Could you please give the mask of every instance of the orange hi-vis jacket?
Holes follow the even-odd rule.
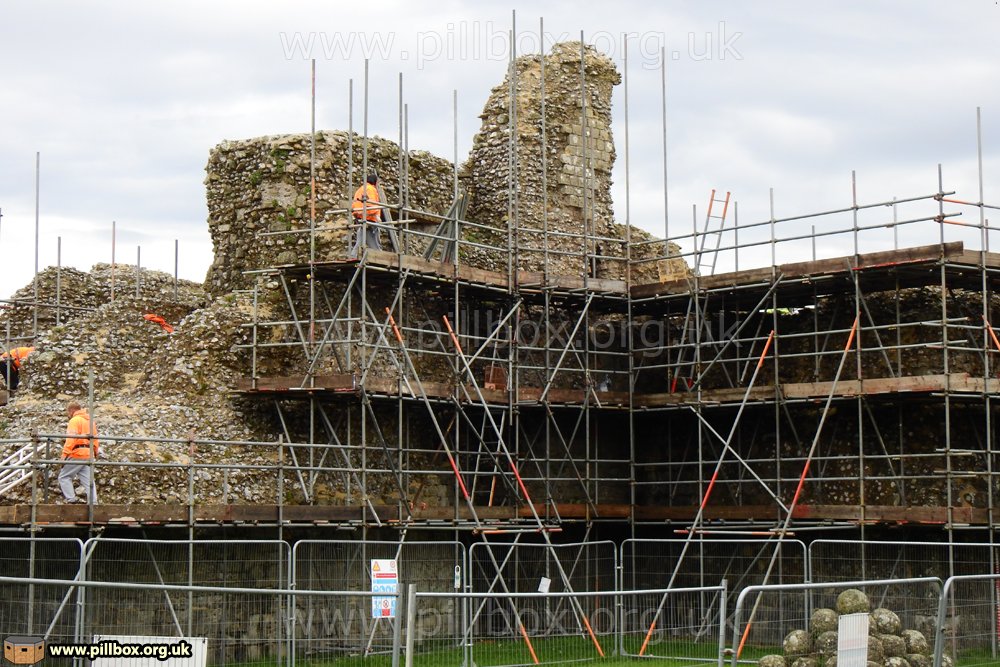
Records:
[[[365,183],[356,190],[353,200],[352,208],[354,217],[359,220],[365,218],[371,222],[377,222],[381,220],[381,214],[380,201],[377,188],[373,184]]]
[[[4,361],[10,358],[13,362],[14,369],[20,369],[22,363],[29,355],[35,351],[35,347],[16,347],[0,355],[0,361]]]
[[[90,450],[91,438],[87,437],[91,434],[91,426],[90,417],[86,410],[81,409],[76,411],[72,416],[67,427],[67,436],[62,453],[62,459],[83,459],[88,461],[91,457]],[[96,458],[99,449],[95,431],[95,436],[92,440],[93,444],[94,458]]]
[[[153,313],[143,315],[144,319],[151,322],[159,325],[162,329],[168,333],[174,333],[174,327],[167,322],[163,317]]]

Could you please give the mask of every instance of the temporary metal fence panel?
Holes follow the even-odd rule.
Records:
[[[12,635],[31,636],[48,632],[53,636],[72,638],[74,631],[74,619],[69,615],[64,616],[59,612],[67,604],[57,587],[15,583],[2,583],[0,587],[0,628],[4,630],[3,638]],[[67,580],[74,580],[80,571],[83,548],[83,541],[73,538],[1,537],[0,542],[0,576],[16,578],[37,578]]]
[[[660,602],[666,600],[664,610],[673,609],[687,598],[697,599],[702,595],[716,600],[715,612],[702,630],[704,642],[696,643],[684,639],[693,635],[692,629],[678,626],[675,615],[662,613],[644,653],[649,658],[671,656],[694,664],[709,662],[721,665],[725,592],[721,586],[695,591],[687,589],[629,591],[619,592],[621,621],[615,610],[592,601],[605,595],[600,592],[473,593],[457,594],[417,592],[410,619],[413,666],[458,667],[462,665],[505,665],[561,664],[602,660],[620,653],[622,642],[637,655]],[[454,625],[438,612],[443,603],[472,610],[489,606],[489,621],[466,626]],[[597,609],[584,622],[579,609]],[[559,609],[561,613],[547,613]]]
[[[285,637],[282,614],[283,605],[290,601],[301,608],[306,597],[316,598],[318,607],[333,610],[348,607],[370,608],[372,593],[363,591],[304,591],[213,586],[191,586],[101,582],[72,582],[50,579],[0,577],[0,589],[22,588],[50,589],[48,599],[69,599],[64,611],[64,623],[50,632],[38,627],[32,634],[44,641],[48,655],[44,664],[73,664],[69,658],[52,658],[52,644],[81,644],[90,647],[97,637],[162,637],[163,646],[173,647],[192,636],[205,637],[207,664],[237,664],[243,667],[292,665],[294,648]],[[330,626],[331,645],[326,647],[312,646],[312,656],[326,663],[327,652],[339,654],[336,637],[349,637],[353,631],[347,618],[331,615],[322,620]],[[162,599],[193,600],[195,634],[183,632]],[[0,632],[5,637],[25,633],[14,630],[27,610],[27,603],[23,598],[10,608],[13,615],[0,617]],[[95,658],[114,656],[106,650]],[[387,664],[386,656],[379,656],[377,663]],[[364,664],[359,659],[350,664]]]
[[[836,653],[837,641],[822,641],[820,632],[812,627],[814,609],[836,610],[838,598],[847,589],[856,589],[865,594],[872,610],[878,606],[875,600],[893,599],[897,605],[889,610],[897,615],[901,624],[898,632],[915,629],[916,618],[936,616],[942,587],[942,580],[932,577],[759,586],[746,587],[738,596],[733,616],[732,665],[736,666],[738,660],[756,660],[765,655],[788,653],[825,658]],[[791,631],[804,631],[811,634],[807,637],[790,637]],[[844,611],[866,611],[862,606],[842,609]],[[803,643],[800,647],[788,648],[799,641]]]
[[[423,591],[454,591],[456,572],[460,579],[460,585],[464,587],[466,554],[465,545],[455,541],[416,541],[302,540],[295,543],[293,550],[293,567],[295,588],[322,590],[334,589],[343,590],[368,589],[370,583],[369,568],[371,559],[397,559],[401,583],[415,584]]]
[[[811,580],[816,582],[903,577],[915,577],[932,576],[943,580],[951,576],[985,574],[990,572],[991,550],[994,545],[979,543],[918,542],[910,541],[863,541],[859,540],[815,540],[809,546],[809,556]]]
[[[86,580],[157,585],[168,584],[189,586],[238,587],[261,589],[285,589],[290,578],[290,547],[286,542],[274,540],[221,540],[171,541],[93,538],[84,545],[87,555],[85,566]],[[99,588],[83,594],[89,615],[80,619],[84,628],[105,623],[118,624],[115,616],[122,610],[142,610],[153,604],[157,624],[136,631],[117,634],[132,634],[201,636],[196,630],[208,615],[211,628],[225,623],[225,619],[243,613],[239,606],[247,601],[223,593],[213,596],[203,595],[202,600],[212,600],[208,609],[190,594],[179,594],[163,589],[161,593],[151,593],[131,588],[113,591]],[[287,603],[278,596],[264,595],[254,599],[252,604],[261,622],[271,624],[273,618],[282,619],[280,636],[288,636],[284,624],[287,620]],[[247,629],[243,635],[254,636],[259,630]],[[109,600],[111,593],[119,597]]]
[[[501,590],[504,584],[511,592],[537,592],[544,581],[552,593],[567,590],[566,583],[573,590],[596,592],[617,590],[617,549],[612,541],[598,541],[552,545],[540,543],[511,542],[501,543],[491,541],[474,543],[469,550],[470,591],[487,593]]]
[[[1000,575],[970,575],[950,578],[945,584],[936,620],[935,667],[946,667],[950,664],[965,667],[994,666],[1000,663]]]
[[[400,596],[405,585],[414,584],[422,591],[454,592],[465,588],[466,549],[461,543],[444,541],[336,541],[305,540],[295,543],[293,550],[293,586],[299,590],[372,591],[371,562],[376,559],[396,559]],[[372,655],[389,653],[393,643],[393,620],[374,617],[367,598],[321,598],[304,597],[294,606],[293,619],[298,657],[306,658],[328,655]],[[459,608],[446,605],[436,610],[439,618],[453,626],[461,625],[461,613]]]
[[[721,664],[727,613],[727,585],[724,579],[720,585],[700,588],[674,588],[657,591],[633,591],[620,593],[620,651],[621,655],[669,659],[678,661],[709,662]]]
[[[585,631],[590,618],[606,618],[613,622],[615,615],[617,551],[612,541],[597,541],[555,545],[518,542],[502,543],[474,543],[469,550],[470,592],[483,594],[476,601],[468,617],[472,633],[484,637],[501,637],[518,625],[515,619],[519,614],[542,620],[536,624],[547,637]],[[539,593],[521,601],[516,610],[506,593]],[[546,593],[587,592],[584,596],[545,595]],[[549,619],[561,619],[557,624]]]
[[[976,575],[989,573],[993,562],[990,544],[972,543],[909,542],[902,541],[886,542],[834,540],[816,540],[809,545],[809,555],[811,582],[880,579],[890,579],[908,577],[934,577],[944,580],[953,575]],[[889,588],[883,590],[879,599],[872,600],[873,607],[883,607],[892,609],[906,602],[892,598],[895,589]],[[913,627],[929,637],[935,633],[932,615],[922,615],[913,619]]]
[[[81,540],[74,538],[0,537],[0,576],[17,577],[31,577],[61,579],[72,579],[77,576],[80,566],[84,545]]]
[[[166,540],[91,538],[84,547],[94,552],[86,559],[86,580],[167,584],[269,588],[285,588],[290,580],[291,570],[291,547],[287,542],[277,540]]]
[[[799,540],[753,539],[735,539],[697,536],[690,539],[627,539],[621,543],[622,588],[667,587],[683,553],[684,557],[672,587],[696,587],[717,586],[723,579],[728,582],[729,588],[734,594],[746,586],[762,584],[768,564],[777,546],[779,552],[768,583],[806,583],[807,560],[805,544]]]

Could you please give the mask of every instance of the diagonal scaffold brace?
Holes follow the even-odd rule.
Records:
[[[407,370],[416,379],[415,383],[421,399],[429,413],[433,426],[455,476],[467,508],[485,544],[490,544],[483,531],[483,527],[453,452],[441,430],[431,404],[405,344],[402,333],[397,325],[390,309],[385,308],[389,323],[399,344],[399,348]],[[516,605],[512,596],[508,597],[520,633],[527,647],[534,664],[539,664],[539,660]],[[487,552],[494,567],[499,574],[501,568],[495,557],[491,548],[487,548]],[[510,590],[502,577],[499,582],[505,593],[510,596]]]
[[[681,568],[685,556],[698,527],[702,522],[705,508],[709,500],[727,453],[731,448],[731,441],[735,434],[743,412],[772,342],[775,334],[774,330],[771,330],[760,356],[729,433],[723,444],[723,450],[714,470],[692,525],[685,538],[681,553],[676,562],[674,569],[666,586],[667,590],[672,588]],[[655,630],[660,616],[666,604],[669,594],[665,593],[661,598],[650,626],[646,634],[639,652],[640,657],[644,655]]]
[[[487,409],[486,414],[495,433],[498,441],[498,450],[502,452],[513,474],[540,533],[551,553],[557,569],[564,584],[569,591],[573,590],[569,579],[553,547],[550,535],[537,511],[530,494],[520,474],[518,467],[503,438],[502,432]],[[459,340],[447,316],[442,317],[453,344],[479,401],[484,406],[488,405],[473,374],[472,369],[462,348]],[[571,603],[587,632],[599,655],[603,658],[605,654],[601,645],[594,632],[587,616],[578,599],[570,596]],[[463,384],[462,389],[467,393]]]
[[[809,450],[792,499],[784,521],[779,529],[773,534],[777,539],[768,567],[764,575],[762,585],[767,584],[781,549],[782,541],[787,533],[793,517],[794,511],[798,503],[811,463],[819,442],[845,363],[856,338],[860,317],[860,312],[856,316],[848,337],[844,350],[822,412],[820,420]],[[746,644],[762,596],[758,595],[751,609],[748,620],[738,647],[735,652],[734,660],[739,658]]]

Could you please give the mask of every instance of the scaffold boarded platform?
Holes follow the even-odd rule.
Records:
[[[853,285],[854,273],[864,274],[864,280],[876,281],[880,274],[887,280],[886,284],[880,287],[877,283],[868,285],[869,291],[894,288],[897,276],[903,281],[900,287],[912,287],[934,284],[940,281],[940,275],[928,269],[937,268],[942,262],[956,268],[1000,270],[1000,254],[965,250],[962,241],[894,250],[843,256],[813,261],[790,263],[748,270],[679,279],[649,284],[633,285],[630,290],[631,299],[638,300],[690,296],[695,286],[699,292],[751,292],[755,288],[766,289],[780,276],[784,290],[807,288],[822,295],[828,287],[832,292],[837,284]],[[978,272],[970,275],[970,279],[980,280]],[[955,270],[956,275],[960,277],[961,271]]]
[[[478,286],[505,291],[513,290],[507,273],[451,263],[446,263],[421,257],[371,249],[367,249],[360,259],[346,257],[309,264],[293,264],[276,266],[263,273],[284,273],[290,275],[304,275],[311,274],[320,279],[334,279],[363,266],[373,275],[380,273],[391,275],[405,273],[418,279],[474,287]],[[548,290],[554,294],[564,296],[581,293],[594,293],[623,298],[627,296],[627,286],[625,280],[620,280],[553,274],[546,274],[541,271],[514,271],[515,280],[513,288],[517,290],[523,289],[526,294]]]
[[[40,528],[59,528],[96,525],[108,526],[265,525],[404,525],[432,527],[440,523],[473,522],[468,506],[419,507],[405,512],[398,505],[350,506],[313,505],[197,505],[193,506],[140,504],[122,505],[95,505],[92,510],[86,505],[16,505],[0,507],[0,525],[11,526],[35,525]],[[975,507],[801,505],[794,509],[793,518],[808,523],[839,522],[843,523],[948,524],[989,525],[988,509]],[[572,503],[558,503],[554,505],[560,521],[625,520],[689,523],[698,513],[699,506],[678,506]],[[535,514],[544,517],[548,506],[536,504],[533,512],[530,506],[474,506],[481,529],[524,528],[536,525]],[[703,508],[703,520],[710,522],[771,522],[780,519],[774,505],[709,505]]]
[[[748,390],[744,387],[692,390],[658,393],[635,393],[632,397],[632,406],[637,409],[691,405],[699,402],[707,406],[714,404],[738,404],[746,398],[749,402],[774,401],[779,394],[785,400],[821,399],[831,395],[835,398],[866,396],[944,392],[978,395],[1000,393],[1000,380],[969,376],[968,372],[930,375],[798,383],[762,384]],[[236,392],[244,394],[327,394],[331,395],[358,394],[363,391],[374,397],[417,399],[422,397],[405,385],[389,379],[371,378],[361,388],[352,374],[313,376],[311,386],[302,386],[305,380],[300,376],[241,379],[236,387]],[[577,405],[589,401],[591,407],[623,408],[629,406],[629,393],[619,391],[589,391],[582,389],[550,389],[546,394],[541,387],[519,387],[513,401],[522,407],[544,403],[552,405]],[[455,383],[424,381],[422,386],[427,398],[434,400],[458,400],[464,403],[470,403]],[[511,402],[509,391],[481,389],[481,393],[488,404],[503,406]],[[474,387],[465,385],[468,395],[474,396]]]

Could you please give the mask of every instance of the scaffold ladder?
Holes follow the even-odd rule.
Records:
[[[31,442],[0,461],[0,496],[13,490],[32,477],[32,469],[22,467],[31,461],[44,445],[38,442]]]
[[[716,189],[712,189],[704,225],[700,237],[695,244],[698,250],[695,262],[695,268],[699,275],[712,275],[716,268],[722,234],[725,228],[731,193],[727,191],[723,199],[716,198]],[[721,214],[712,215],[716,209],[715,204],[722,204]]]
[[[377,189],[379,200],[382,205],[382,214],[383,224],[387,224],[387,233],[393,252],[399,253],[400,247],[397,231],[391,224],[393,222],[391,209],[385,205],[386,201],[386,195],[380,181],[377,185]]]
[[[465,218],[469,203],[469,198],[464,190],[460,190],[458,196],[444,216],[437,228],[424,253],[424,258],[429,260],[434,259],[435,252],[439,252],[439,261],[446,264],[453,262],[455,258],[459,224]]]
[[[478,496],[477,492],[486,495],[486,506],[493,507],[496,501],[504,499],[502,495],[498,497],[497,490],[497,477],[502,474],[499,466],[500,442],[489,427],[488,418],[498,423],[501,430],[506,428],[507,409],[488,407],[484,408],[492,413],[488,416],[484,412],[479,432],[481,438],[480,449],[475,455],[475,465],[471,489],[474,499]],[[478,483],[481,477],[484,482],[483,486]]]

